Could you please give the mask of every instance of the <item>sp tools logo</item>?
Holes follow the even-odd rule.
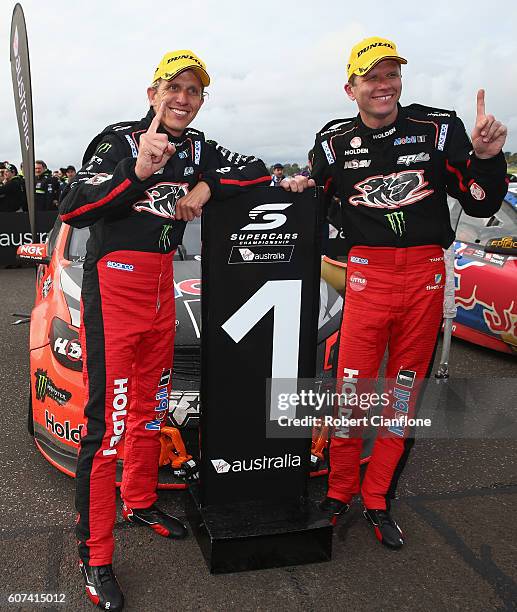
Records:
[[[404,213],[403,211],[398,211],[384,215],[387,219],[389,223],[390,227],[397,236],[401,237],[405,232],[406,228],[405,224]]]
[[[48,397],[61,406],[65,405],[71,399],[71,393],[67,390],[58,388],[49,377],[46,370],[38,369],[35,373],[36,382],[35,383],[36,399],[42,402]]]
[[[424,179],[424,170],[407,170],[397,173],[393,173],[387,176],[378,175],[370,177],[353,185],[360,193],[349,198],[349,203],[355,206],[361,205],[369,207],[391,209],[409,205],[423,199],[433,193],[433,189],[424,189],[429,184]]]
[[[398,157],[397,162],[398,165],[404,165],[408,166],[413,163],[426,162],[430,160],[430,156],[429,153],[421,152],[417,154],[403,155]]]
[[[145,191],[146,198],[139,201],[133,205],[133,209],[139,212],[147,212],[165,218],[175,219],[175,210],[177,201],[182,197],[187,195],[188,191],[188,183],[172,183],[166,182],[156,184],[155,186]]]
[[[248,224],[241,228],[241,230],[255,230],[259,231],[264,230],[268,230],[280,227],[287,221],[287,216],[281,213],[274,211],[281,211],[286,209],[292,205],[292,203],[267,203],[255,207],[248,213],[251,220],[256,222]]]

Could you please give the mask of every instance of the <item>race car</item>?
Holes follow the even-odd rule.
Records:
[[[464,340],[505,353],[517,354],[517,184],[510,182],[509,189],[500,210],[490,218],[476,218],[466,215],[457,200],[449,198],[452,226],[456,232],[454,269],[456,314],[452,328],[453,335]],[[330,257],[325,258],[328,263],[333,263],[335,268],[329,280],[337,290],[344,289],[346,265],[341,271],[335,267],[345,249],[344,232],[330,224],[327,251]],[[340,222],[339,207],[335,206],[333,218],[337,226]]]
[[[28,417],[28,427],[39,450],[50,463],[66,474],[74,477],[78,446],[83,425],[84,389],[82,374],[82,355],[78,332],[81,324],[80,299],[86,243],[89,236],[89,228],[77,229],[61,222],[59,216],[45,243],[24,245],[18,248],[18,257],[37,263],[36,296],[30,319],[30,387]],[[161,448],[159,479],[159,488],[184,488],[197,471],[200,371],[201,272],[200,268],[201,226],[199,219],[187,224],[183,242],[177,249],[174,265],[176,311],[176,329],[173,374],[173,390],[170,395],[167,422],[161,429]],[[320,299],[317,370],[319,377],[330,377],[343,302],[343,298],[322,278],[320,285]],[[311,459],[313,474],[324,472],[328,427],[314,432]],[[121,482],[124,447],[122,440],[118,447],[117,481]]]
[[[489,218],[481,219],[470,217],[464,214],[458,202],[450,202],[451,218],[456,222],[455,263],[455,296],[457,311],[452,330],[454,336],[482,346],[506,353],[517,354],[517,186],[511,185],[499,212]]]

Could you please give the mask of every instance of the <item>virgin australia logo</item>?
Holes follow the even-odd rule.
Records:
[[[223,459],[212,459],[211,462],[216,472],[222,474],[230,471],[234,472],[253,471],[260,471],[272,469],[282,469],[294,467],[299,467],[301,464],[301,457],[298,455],[285,454],[284,456],[251,458],[246,459],[236,460],[230,463]]]

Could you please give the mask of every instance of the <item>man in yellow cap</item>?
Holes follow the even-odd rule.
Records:
[[[155,506],[160,446],[160,425],[167,416],[172,370],[175,322],[174,309],[173,255],[182,238],[186,223],[199,215],[210,197],[226,198],[256,185],[269,185],[270,175],[263,163],[254,157],[233,153],[204,138],[203,133],[189,127],[204,103],[204,89],[211,83],[205,64],[190,49],[167,52],[156,69],[147,92],[150,108],[144,119],[110,125],[92,141],[85,154],[82,168],[65,190],[60,207],[61,219],[77,228],[90,227],[82,288],[82,320],[81,331],[86,395],[85,420],[76,473],[77,536],[79,543],[80,566],[89,598],[102,609],[121,610],[124,599],[112,569],[116,494],[115,485],[118,443],[125,433],[124,470],[121,490],[123,519],[147,526],[163,537],[180,538],[188,534],[184,524]]]
[[[341,202],[342,225],[348,258],[346,298],[340,335],[337,364],[338,391],[343,394],[338,411],[339,417],[364,417],[366,413],[354,407],[353,396],[371,392],[385,351],[388,347],[386,401],[375,445],[361,486],[359,476],[362,435],[361,427],[336,426],[331,439],[328,493],[321,506],[333,521],[348,509],[353,496],[360,491],[367,520],[372,524],[376,537],[389,548],[400,548],[403,544],[402,532],[390,513],[390,501],[410,447],[407,419],[414,417],[419,390],[430,369],[443,312],[444,264],[443,250],[450,246],[454,238],[447,202],[447,193],[458,199],[467,214],[477,217],[490,217],[499,209],[507,188],[505,180],[506,164],[502,151],[507,128],[485,111],[484,90],[478,91],[476,123],[470,141],[456,112],[414,104],[404,107],[399,104],[402,86],[401,65],[407,63],[391,40],[371,36],[353,47],[347,66],[346,95],[358,105],[357,117],[329,122],[316,136],[311,182],[298,178],[284,181],[284,188],[299,191],[314,183],[325,186],[326,197],[336,196]]]

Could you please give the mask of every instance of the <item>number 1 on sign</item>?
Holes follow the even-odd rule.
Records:
[[[273,308],[273,316],[272,369],[271,376],[272,380],[271,399],[277,399],[278,393],[275,388],[275,379],[290,379],[291,383],[281,382],[282,393],[297,393],[301,299],[302,280],[278,280],[268,281],[243,304],[222,326],[223,330],[237,343]],[[294,418],[297,408],[293,405],[286,410],[279,411],[278,401],[271,401],[270,414],[270,420],[277,420],[280,415]]]

